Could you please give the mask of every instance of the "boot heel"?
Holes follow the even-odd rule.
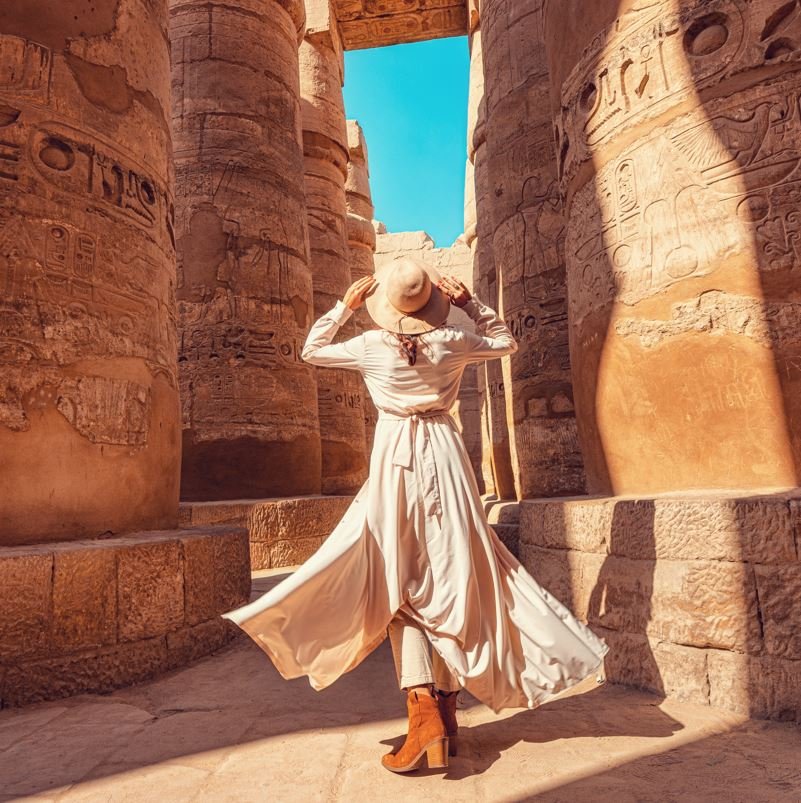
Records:
[[[448,768],[448,738],[446,737],[429,745],[426,750],[427,761],[429,769],[444,768]]]

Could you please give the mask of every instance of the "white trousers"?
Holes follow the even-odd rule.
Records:
[[[441,657],[430,645],[424,633],[415,622],[404,613],[399,611],[388,626],[388,633],[392,649],[399,686],[403,690],[420,685],[432,685],[437,689],[447,692],[458,691],[461,687]]]

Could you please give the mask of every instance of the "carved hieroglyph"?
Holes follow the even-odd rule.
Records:
[[[559,153],[568,213],[566,248],[570,294],[571,349],[581,431],[592,491],[647,492],[693,488],[796,486],[801,448],[801,286],[799,282],[801,230],[801,82],[797,68],[801,52],[801,9],[796,2],[721,0],[665,2],[631,2],[625,17],[615,18],[615,2],[598,2],[587,17],[586,3],[549,4],[547,34],[555,97],[561,108]],[[579,31],[572,16],[584,15]]]
[[[320,491],[320,444],[316,405],[299,402],[316,397],[316,383],[312,368],[301,361],[300,352],[313,315],[311,278],[307,260],[307,230],[300,128],[298,38],[306,18],[301,2],[250,0],[220,1],[172,0],[170,34],[172,51],[178,263],[179,362],[184,422],[182,497],[190,501],[314,493]]]
[[[332,0],[340,23],[344,46],[348,49],[370,48],[452,36],[464,35],[467,31],[467,5],[465,0],[377,0]]]
[[[556,165],[554,137],[550,108],[540,0],[497,0],[481,5],[481,29],[485,83],[486,129],[486,170],[492,187],[479,195],[478,221],[488,216],[494,263],[491,276],[495,279],[501,311],[519,343],[519,352],[502,361],[502,374],[490,366],[487,388],[494,417],[506,412],[515,489],[519,498],[583,493],[585,487],[570,375],[564,247],[565,231]]]
[[[351,284],[347,228],[346,183],[349,153],[343,94],[343,53],[337,25],[329,0],[307,0],[307,32],[300,48],[300,73],[305,181],[315,318],[330,310]],[[363,385],[357,372],[325,368],[317,370],[317,391],[322,457],[322,493],[348,493],[357,491],[367,477],[367,465],[364,423]],[[344,338],[356,334],[355,324],[349,321],[340,333]]]
[[[174,248],[166,0],[98,0],[91,4],[70,0],[54,4],[8,0],[0,7],[0,488],[0,543],[87,537],[110,531],[171,527],[176,525],[180,444],[174,313]]]
[[[347,120],[347,139],[349,154],[346,185],[348,249],[351,277],[353,281],[374,273],[374,255],[376,248],[376,234],[373,222],[374,212],[369,177],[368,151],[362,128],[356,120]],[[371,451],[377,419],[377,412],[364,384],[360,382],[367,455]],[[364,306],[354,314],[356,330],[361,332],[375,327]]]

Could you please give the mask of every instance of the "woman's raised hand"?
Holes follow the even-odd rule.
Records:
[[[356,281],[349,287],[344,296],[343,303],[352,310],[358,309],[363,303],[366,297],[376,284],[376,280],[373,275],[362,277]]]
[[[470,291],[462,282],[452,275],[446,275],[441,278],[437,285],[450,299],[451,303],[458,307],[463,307],[472,297]]]

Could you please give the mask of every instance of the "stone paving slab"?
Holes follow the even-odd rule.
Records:
[[[343,801],[583,801],[801,801],[801,730],[796,725],[752,720],[702,705],[670,701],[610,684],[580,695],[569,695],[533,711],[510,710],[499,717],[469,698],[461,712],[461,751],[446,771],[420,771],[404,777],[385,772],[378,762],[382,753],[400,742],[405,726],[403,697],[396,691],[390,652],[386,642],[363,664],[326,691],[316,694],[304,680],[284,682],[259,649],[244,637],[224,651],[150,683],[102,696],[85,696],[0,713],[0,800],[141,802],[146,801]],[[253,584],[259,593],[276,579],[261,576]]]

